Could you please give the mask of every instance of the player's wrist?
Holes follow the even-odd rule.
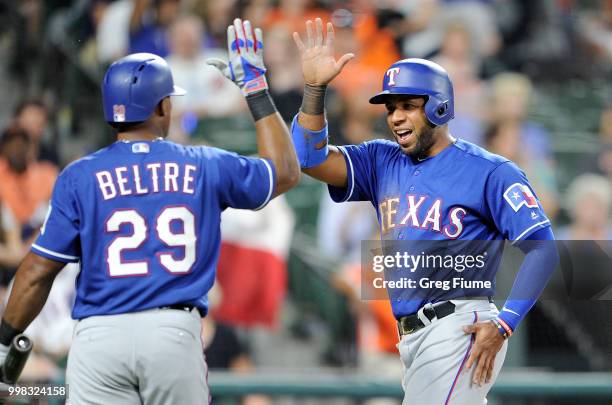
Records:
[[[19,330],[15,328],[3,319],[0,323],[0,344],[8,347],[16,336],[24,332],[23,330]]]
[[[277,112],[277,109],[268,90],[264,89],[265,90],[261,91],[247,95],[246,100],[250,111],[255,122],[263,118],[273,114]]]
[[[319,115],[324,113],[324,104],[327,85],[328,84],[316,85],[306,83],[304,87],[304,93],[300,110],[306,114],[313,115]]]
[[[513,331],[501,320],[497,318],[495,318],[490,321],[495,325],[499,334],[505,339],[507,339],[512,335]]]
[[[264,74],[261,75],[254,78],[244,82],[242,87],[242,91],[245,97],[247,97],[266,91],[268,91],[269,87],[266,78]]]

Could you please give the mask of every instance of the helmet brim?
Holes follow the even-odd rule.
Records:
[[[187,91],[180,87],[174,84],[172,93],[169,94],[169,96],[182,96],[188,93],[187,92]]]
[[[384,91],[382,92],[377,94],[369,99],[369,103],[372,104],[384,104],[386,99],[388,98],[388,96],[392,94],[388,91]]]
[[[397,87],[392,90],[394,91],[386,90],[381,92],[369,99],[369,103],[374,104],[385,104],[385,103],[389,96],[396,95],[401,95],[421,97],[430,97],[427,91],[419,88],[405,87]]]

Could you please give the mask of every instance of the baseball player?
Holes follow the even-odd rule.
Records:
[[[495,241],[511,240],[526,253],[509,298],[500,312],[490,301],[494,287],[476,289],[452,288],[448,289],[406,288],[387,289],[401,337],[398,347],[404,368],[403,386],[405,393],[404,404],[482,404],[503,363],[509,337],[535,302],[558,261],[549,222],[523,173],[515,164],[468,142],[452,137],[447,124],[454,116],[453,88],[448,73],[439,65],[423,59],[406,59],[394,63],[383,76],[383,91],[369,100],[374,104],[384,104],[387,110],[387,123],[395,141],[378,140],[341,147],[328,146],[324,106],[325,87],[355,55],[345,54],[336,61],[333,48],[334,30],[329,22],[324,36],[322,20],[306,23],[306,43],[294,32],[294,39],[301,54],[305,87],[302,107],[292,123],[292,136],[303,172],[328,184],[330,195],[337,202],[365,200],[371,202],[376,209],[383,241],[410,240],[412,245],[428,241],[468,240]],[[496,273],[500,259],[498,254],[488,265],[488,273]],[[474,273],[463,272],[463,277],[469,280]]]
[[[77,320],[67,368],[70,400],[78,404],[187,404],[208,403],[207,373],[200,336],[200,319],[208,312],[207,294],[213,283],[219,249],[221,212],[226,208],[258,209],[296,184],[301,174],[288,130],[269,96],[263,61],[262,31],[237,18],[228,29],[229,64],[218,60],[211,61],[242,89],[255,122],[260,158],[249,158],[212,147],[188,147],[165,141],[170,121],[172,96],[184,94],[183,90],[174,84],[170,69],[162,58],[148,53],[132,54],[117,61],[108,68],[102,86],[105,120],[119,132],[115,143],[69,165],[57,178],[47,218],[31,250],[18,269],[13,289],[0,328],[0,363],[4,360],[10,340],[26,328],[41,310],[56,275],[69,262],[80,262],[81,270],[76,283],[76,300],[72,314]]]

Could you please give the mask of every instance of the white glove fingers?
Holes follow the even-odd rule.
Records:
[[[237,18],[234,21],[234,26],[237,38],[239,51],[241,54],[246,52],[247,48],[246,47],[246,41],[243,24],[241,19]]]
[[[249,20],[245,20],[243,25],[246,38],[246,47],[248,51],[254,52],[255,50],[255,42],[254,40],[252,26]]]
[[[263,52],[263,34],[261,29],[259,28],[255,28],[254,32],[256,41],[255,46],[256,54],[260,56]]]
[[[240,51],[239,52],[238,44],[236,40],[236,32],[234,26],[228,26],[227,30],[228,44],[229,59],[232,60],[238,55]]]

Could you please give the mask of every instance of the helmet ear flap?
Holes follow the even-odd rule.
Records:
[[[448,102],[444,102],[440,104],[439,105],[436,112],[436,113],[438,117],[442,117],[448,109]]]
[[[427,119],[434,125],[443,125],[447,122],[452,118],[450,109],[449,100],[443,100],[445,101],[440,100],[435,97],[430,97],[425,106],[425,111]]]

